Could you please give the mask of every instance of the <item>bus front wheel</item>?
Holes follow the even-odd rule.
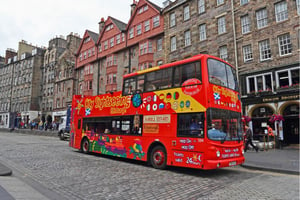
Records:
[[[167,156],[166,153],[165,149],[161,146],[157,146],[153,148],[151,152],[151,159],[150,157],[151,164],[154,168],[159,169],[165,169],[166,167]]]
[[[89,153],[89,142],[87,138],[84,138],[81,144],[81,149],[83,153]]]

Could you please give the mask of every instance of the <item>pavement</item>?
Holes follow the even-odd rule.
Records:
[[[249,151],[248,151],[244,154],[245,158],[245,163],[241,165],[246,168],[268,171],[283,173],[300,175],[299,160],[299,145],[290,145],[292,146],[283,147],[283,149],[270,149],[256,152],[255,150]]]
[[[300,147],[298,143],[297,145],[286,146],[281,149],[270,149],[257,152],[253,150],[249,150],[244,154],[245,158],[245,163],[241,165],[246,168],[250,168],[260,170],[271,171],[275,172],[291,174],[295,174],[300,175],[299,164],[299,151]],[[26,129],[21,129],[17,130],[14,130],[14,132],[25,134],[43,135],[46,136],[58,137],[56,131],[42,131]],[[0,176],[8,176],[12,174],[12,170],[6,166],[0,163]]]

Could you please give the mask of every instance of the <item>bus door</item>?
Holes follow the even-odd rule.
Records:
[[[198,113],[182,113],[177,115],[177,136],[173,141],[172,139],[173,161],[174,165],[178,166],[191,167],[196,167],[202,165],[203,158],[204,154],[203,155],[204,147],[204,112],[200,112]]]

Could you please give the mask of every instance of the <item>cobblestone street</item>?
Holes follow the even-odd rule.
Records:
[[[0,177],[0,186],[4,187],[9,178],[18,178],[18,181],[26,182],[23,177],[29,177],[32,181],[31,186],[40,192],[49,199],[166,199],[205,199],[209,200],[228,199],[268,199],[272,200],[277,199],[295,200],[299,199],[299,176],[250,170],[239,167],[208,171],[203,171],[191,169],[177,168],[172,167],[165,170],[158,170],[146,165],[146,163],[99,155],[85,155],[69,147],[67,141],[61,141],[55,137],[38,136],[4,132],[0,132],[0,161],[13,169],[14,177]],[[11,192],[6,188],[9,193]]]

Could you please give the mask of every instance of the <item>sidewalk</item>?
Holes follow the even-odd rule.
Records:
[[[300,172],[299,167],[299,148],[295,148],[285,147],[282,149],[270,149],[267,151],[260,151],[256,153],[256,151],[248,151],[244,154],[245,158],[245,162],[242,166],[246,168],[250,168],[254,169],[270,171],[282,173],[293,174],[297,174],[298,176]]]

